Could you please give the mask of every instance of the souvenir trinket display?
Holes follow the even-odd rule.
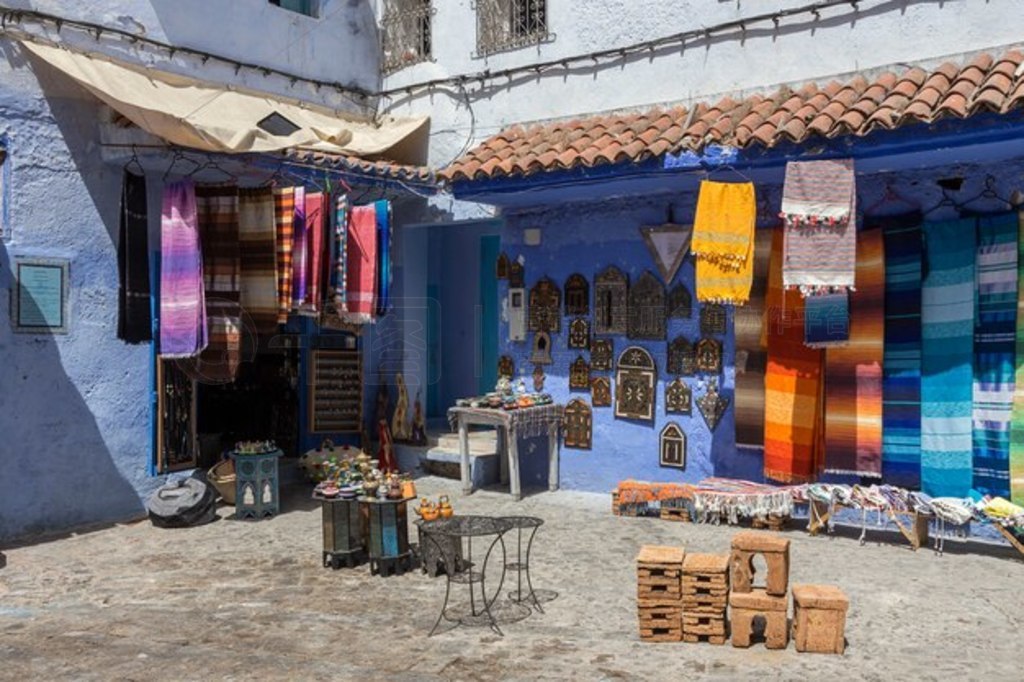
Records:
[[[503,355],[499,358],[498,365],[498,376],[512,378],[515,373],[515,367],[513,359],[507,355]]]
[[[727,325],[727,315],[725,307],[719,304],[706,303],[701,305],[700,318],[700,330],[703,335],[725,334]]]
[[[689,251],[693,229],[692,225],[682,225],[671,222],[671,208],[669,222],[659,226],[639,227],[640,232],[651,255],[665,283],[670,283],[674,278]]]
[[[560,290],[551,279],[546,277],[539,280],[530,291],[528,313],[528,327],[530,331],[559,332],[561,324]]]
[[[587,390],[590,386],[590,365],[581,354],[572,364],[570,368],[569,383],[570,390]]]
[[[697,369],[702,372],[716,374],[720,373],[722,368],[722,343],[716,339],[708,338],[703,338],[698,343],[696,349],[696,359]]]
[[[593,407],[608,407],[612,405],[611,385],[611,381],[609,377],[601,376],[591,377],[591,400]]]
[[[595,277],[594,314],[594,333],[599,334],[626,334],[628,325],[628,307],[629,285],[628,276],[614,266],[609,266]]]
[[[692,315],[692,296],[690,290],[681,282],[673,286],[668,295],[667,309],[669,318],[689,319]]]
[[[669,345],[667,356],[667,373],[675,375],[684,375],[689,376],[694,374],[697,367],[696,352],[693,346],[685,337],[679,336],[674,339]]]
[[[564,291],[565,314],[569,316],[589,314],[589,284],[586,278],[581,274],[578,273],[570,275],[565,284]]]
[[[496,260],[496,271],[495,269],[496,278],[500,280],[509,278],[510,262],[509,258],[505,252],[501,252]]]
[[[583,400],[578,397],[569,401],[565,408],[563,416],[563,427],[564,433],[563,440],[566,448],[591,450],[592,432],[592,412],[590,406]]]
[[[533,347],[533,351],[530,357],[530,362],[534,364],[551,364],[551,338],[548,332],[541,331],[534,334]]]
[[[311,351],[310,378],[308,386],[310,432],[315,433],[358,433],[362,430],[363,416],[363,378],[361,353],[356,350],[317,350]]]
[[[654,360],[646,350],[637,346],[632,346],[625,349],[618,358],[616,372],[615,417],[620,418],[653,421],[654,417],[656,374]]]
[[[728,399],[719,394],[718,384],[717,380],[713,379],[709,382],[707,392],[697,400],[698,407],[710,430],[713,431],[728,408]]]
[[[569,349],[582,349],[586,350],[590,348],[591,341],[590,338],[590,321],[586,318],[577,318],[572,320],[569,326],[568,345]]]
[[[510,262],[508,275],[509,287],[514,288],[521,288],[525,287],[525,278],[524,267],[517,259]]]
[[[628,337],[632,339],[661,340],[666,339],[665,288],[650,271],[645,271],[629,290]]]
[[[690,387],[682,379],[678,377],[667,385],[665,390],[666,396],[666,413],[692,414],[692,393]]]
[[[536,365],[534,369],[532,377],[533,381],[533,387],[536,392],[543,391],[544,387],[545,377],[544,371],[540,365]],[[521,402],[519,406],[522,406]]]
[[[613,352],[614,345],[612,339],[595,339],[591,339],[591,369],[598,371],[605,371],[613,369]]]
[[[671,467],[685,469],[686,463],[686,437],[681,428],[675,422],[670,422],[661,431],[659,440],[660,462],[661,467]]]
[[[507,309],[509,336],[509,341],[514,342],[520,342],[525,340],[526,336],[526,317],[525,290],[520,287],[509,289],[507,300],[508,304]]]

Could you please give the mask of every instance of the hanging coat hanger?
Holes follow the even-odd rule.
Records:
[[[132,144],[132,155],[124,167],[124,171],[129,171],[133,165],[138,169],[138,174],[145,177],[145,170],[141,164],[137,154],[137,150],[136,145]]]
[[[920,210],[921,206],[919,202],[907,198],[901,195],[893,188],[891,184],[887,183],[884,191],[881,197],[875,202],[863,210],[863,215],[871,215],[879,208],[887,204],[902,204],[908,207],[911,211]]]
[[[164,173],[162,177],[162,181],[166,182],[172,170],[178,161],[184,161],[193,164],[193,171],[185,175],[190,176],[202,165],[192,159],[184,155],[181,151],[176,149],[173,154],[171,161]]]
[[[947,189],[942,189],[942,199],[933,206],[924,211],[922,215],[927,216],[943,207],[950,207],[958,210],[963,207],[955,201],[948,193]]]
[[[752,182],[749,176],[740,171],[730,164],[722,164],[709,169],[705,169],[703,179],[707,180],[711,178],[711,174],[717,172],[731,172],[737,175],[745,181],[748,182]]]
[[[238,176],[230,172],[221,166],[216,160],[209,156],[204,164],[197,164],[197,167],[193,171],[188,174],[188,177],[193,177],[198,173],[207,170],[219,172],[225,176],[227,182],[237,182]]]
[[[987,175],[984,182],[984,186],[981,192],[974,196],[960,203],[957,207],[959,209],[965,209],[970,204],[980,199],[990,199],[999,201],[1006,205],[1007,210],[1011,209],[1014,205],[1012,201],[999,195],[996,189],[996,181],[995,177],[991,175]]]

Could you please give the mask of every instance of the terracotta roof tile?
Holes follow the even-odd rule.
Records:
[[[306,166],[325,167],[357,175],[363,175],[369,178],[379,178],[432,186],[436,182],[435,173],[425,166],[404,165],[384,160],[371,160],[349,155],[337,154],[295,148],[283,151],[284,159]]]
[[[446,181],[519,175],[606,164],[633,163],[685,149],[700,151],[707,143],[718,143],[742,148],[758,145],[769,148],[786,141],[800,143],[814,135],[832,138],[844,135],[864,136],[874,131],[919,122],[929,123],[946,116],[963,118],[985,111],[1004,113],[1024,106],[1024,72],[1018,73],[1024,54],[1018,49],[998,55],[980,53],[960,65],[948,62],[927,71],[916,66],[900,72],[884,72],[870,81],[859,74],[846,82],[832,81],[822,87],[809,83],[795,89],[784,87],[769,95],[753,95],[739,101],[732,97],[685,107],[657,108],[638,113],[619,113],[530,126],[513,125],[489,138],[438,174]]]

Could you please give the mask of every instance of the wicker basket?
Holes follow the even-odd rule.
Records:
[[[207,474],[207,479],[215,488],[226,503],[231,505],[235,504],[236,478],[234,463],[230,460],[223,460],[211,468]]]

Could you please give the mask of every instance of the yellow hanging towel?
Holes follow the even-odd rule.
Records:
[[[725,183],[702,180],[697,204],[691,248],[696,260],[696,285],[698,302],[744,304],[749,300],[753,277],[753,249],[756,218],[756,203],[754,185],[750,183]]]

